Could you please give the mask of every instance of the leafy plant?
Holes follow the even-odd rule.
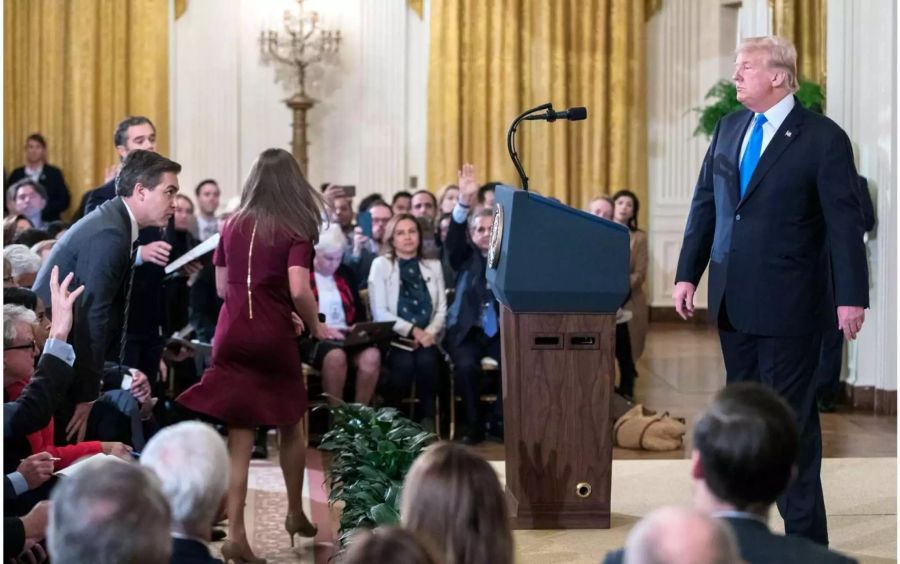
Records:
[[[412,463],[425,447],[438,438],[392,408],[375,409],[359,404],[342,403],[330,408],[333,418],[333,428],[323,436],[319,449],[332,452],[332,460],[325,473],[330,487],[329,502],[332,506],[339,502],[343,504],[340,520],[340,544],[343,548],[357,529],[396,524],[399,520],[399,505],[403,481]]]
[[[716,83],[707,93],[704,99],[709,101],[711,98],[714,102],[704,107],[693,108],[699,115],[698,124],[694,132],[694,136],[702,134],[707,137],[711,137],[719,120],[728,114],[744,108],[737,99],[735,85],[731,81],[723,79]],[[822,113],[825,101],[821,86],[811,81],[800,80],[799,88],[795,94],[801,105],[815,112]]]

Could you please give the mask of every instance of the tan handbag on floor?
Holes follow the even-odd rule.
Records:
[[[665,451],[681,449],[683,445],[683,438],[686,432],[686,426],[684,422],[671,417],[668,412],[658,413],[645,413],[645,409],[641,404],[637,404],[617,420],[614,426],[614,442],[616,446],[630,449],[654,451]]]

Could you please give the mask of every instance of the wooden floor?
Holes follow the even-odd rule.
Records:
[[[690,428],[718,389],[724,385],[725,371],[716,331],[710,328],[677,323],[663,324],[654,323],[648,333],[646,349],[637,366],[639,374],[635,388],[635,400],[656,411],[669,411],[671,415],[685,417]],[[897,416],[877,416],[839,408],[837,412],[821,415],[824,458],[874,457],[897,457]],[[614,448],[614,459],[673,459],[690,457],[690,431],[683,450],[659,453]],[[475,449],[489,460],[504,460],[503,444],[484,443]]]

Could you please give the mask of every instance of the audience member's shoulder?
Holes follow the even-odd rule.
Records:
[[[741,519],[726,519],[736,534],[742,557],[750,564],[765,563],[776,564],[798,562],[814,562],[826,564],[848,564],[856,561],[839,553],[831,551],[822,546],[802,537],[792,535],[788,536],[775,533],[769,530],[767,526],[752,521]]]
[[[604,558],[602,564],[624,564],[624,549],[618,549],[609,551]]]
[[[370,276],[375,273],[382,273],[390,270],[392,261],[388,257],[384,256],[378,256],[372,261],[370,272]]]

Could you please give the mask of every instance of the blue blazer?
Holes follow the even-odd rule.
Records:
[[[724,304],[731,324],[742,333],[766,336],[804,336],[821,330],[835,315],[827,300],[830,252],[836,305],[868,307],[868,273],[864,246],[861,206],[850,142],[844,131],[827,117],[808,111],[797,102],[761,156],[744,196],[740,197],[739,154],[744,134],[755,115],[746,109],[720,119],[702,165],[691,206],[677,269],[676,282],[685,281],[697,284],[709,263],[709,316],[714,322]]]
[[[448,314],[446,338],[448,345],[455,347],[460,345],[470,330],[479,323],[484,302],[489,299],[497,314],[497,318],[499,323],[499,304],[491,291],[487,288],[486,271],[486,260],[479,250],[466,239],[467,223],[456,223],[451,219],[444,247],[451,267],[457,273],[456,280],[454,301],[451,305]]]

